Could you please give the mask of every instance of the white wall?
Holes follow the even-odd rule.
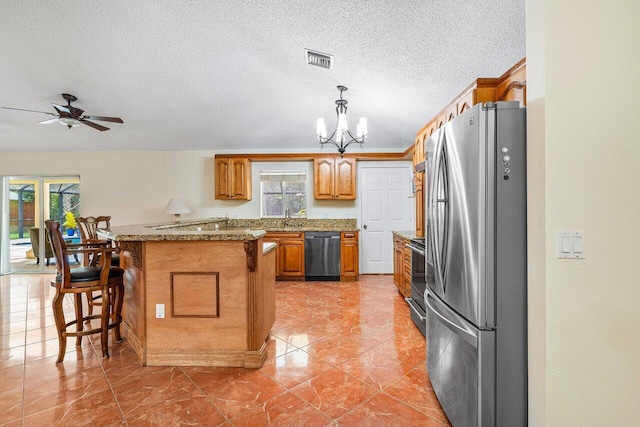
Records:
[[[635,77],[640,74],[638,43],[640,39],[640,2],[632,0],[578,2],[569,0],[527,1],[527,38],[529,114],[529,144],[544,144],[529,150],[529,230],[544,235],[544,241],[531,233],[529,245],[530,331],[530,425],[569,426],[640,425],[640,267],[638,245],[640,238],[637,216],[640,206],[640,129],[637,125],[640,109]],[[585,236],[585,260],[561,260],[554,257],[557,230],[584,230]]]
[[[545,40],[544,23],[544,2],[527,1],[526,15],[527,23],[527,153],[527,190],[528,264],[528,352],[529,376],[528,380],[529,406],[529,422],[531,426],[546,426],[546,398],[547,382],[546,359],[546,285],[545,196],[545,131],[544,44]]]
[[[112,225],[121,225],[167,221],[171,218],[162,212],[170,198],[184,198],[194,212],[182,218],[201,218],[226,215],[241,218],[260,218],[260,197],[259,170],[278,170],[285,169],[306,170],[308,178],[308,218],[356,218],[359,212],[355,201],[316,201],[313,197],[313,165],[311,161],[301,162],[252,162],[253,196],[252,201],[223,201],[214,199],[214,151],[121,151],[117,152],[59,152],[41,153],[25,152],[21,153],[9,152],[0,154],[0,175],[81,175],[81,214],[86,215],[112,215]]]

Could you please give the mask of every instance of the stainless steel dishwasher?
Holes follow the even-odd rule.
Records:
[[[319,281],[323,280],[328,281],[340,281],[340,232],[305,232],[305,279],[309,281]]]

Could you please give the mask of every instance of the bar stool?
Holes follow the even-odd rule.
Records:
[[[80,234],[82,243],[89,245],[96,243],[101,244],[106,241],[101,239],[97,234],[97,229],[103,229],[110,230],[110,222],[111,216],[89,216],[85,217],[75,217],[79,226]],[[99,306],[102,304],[96,300],[101,299],[101,295],[94,295],[93,292],[87,292],[88,306],[88,314],[92,315],[94,306]],[[83,259],[83,266],[97,265],[99,254],[94,254],[94,256],[85,256]],[[116,267],[120,266],[119,253],[113,253],[111,259],[111,266]]]
[[[108,348],[108,331],[113,328],[116,342],[121,342],[120,327],[122,320],[121,312],[124,294],[123,270],[116,267],[111,267],[111,253],[119,250],[111,247],[109,242],[85,244],[66,244],[62,235],[59,222],[48,220],[45,221],[47,234],[52,246],[58,273],[50,285],[56,288],[56,293],[53,299],[52,304],[59,341],[59,351],[56,364],[62,362],[65,357],[67,337],[76,336],[76,346],[81,346],[82,336],[101,333],[101,345],[103,357],[109,357]],[[103,301],[101,315],[83,315],[82,295],[94,291],[100,291]],[[92,255],[100,255],[98,264],[70,269],[68,257],[75,254]],[[63,308],[63,301],[66,294],[74,295],[75,313],[75,319],[67,322]],[[100,327],[84,329],[82,323],[93,319],[100,319]],[[72,325],[76,326],[74,331],[68,330]]]

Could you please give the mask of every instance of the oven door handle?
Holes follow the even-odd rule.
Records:
[[[409,247],[411,250],[416,252],[423,256],[425,256],[425,250],[417,246],[408,243],[405,245],[408,249]]]

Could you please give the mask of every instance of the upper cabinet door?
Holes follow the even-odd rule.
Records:
[[[215,162],[215,198],[223,200],[251,200],[251,168],[250,161],[245,158],[220,158],[216,157]]]
[[[339,159],[335,159],[335,198],[346,200],[355,200],[356,196],[356,175],[355,160],[353,159],[337,158]]]
[[[331,158],[327,159],[314,159],[314,193],[315,199],[333,199],[334,193],[334,159]]]
[[[231,186],[230,179],[230,165],[231,159],[225,158],[215,158],[215,199],[230,199],[230,190]]]
[[[333,158],[320,158],[314,160],[314,195],[315,199],[331,199],[354,200],[356,197],[356,177],[355,159]]]
[[[236,200],[251,200],[251,167],[249,159],[232,159],[233,161],[231,169],[232,179],[232,185],[231,190],[232,198]]]

